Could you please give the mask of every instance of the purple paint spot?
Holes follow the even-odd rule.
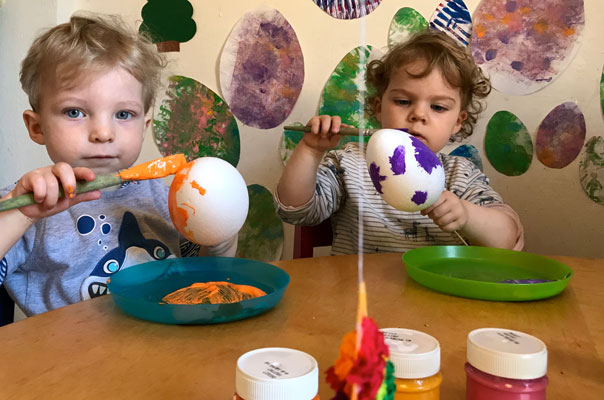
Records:
[[[410,137],[412,144],[415,149],[415,158],[418,163],[428,174],[432,174],[432,170],[442,165],[438,157],[422,142],[418,139],[414,137]]]
[[[428,193],[423,191],[415,191],[415,193],[411,199],[415,204],[420,205],[424,204],[425,203],[427,199]]]
[[[520,61],[513,61],[512,63],[511,61],[511,66],[513,69],[517,71],[521,71],[523,69],[524,63]]]
[[[508,1],[505,6],[507,12],[511,12],[510,13],[515,11],[517,7],[516,1],[510,0],[512,1]]]
[[[497,33],[497,37],[499,41],[505,44],[509,44],[509,38],[510,40],[508,32],[504,31]]]
[[[394,151],[392,157],[389,157],[389,161],[391,165],[391,169],[395,175],[399,175],[404,174],[406,170],[405,159],[405,150],[403,146],[398,146]]]
[[[495,49],[490,49],[486,51],[485,58],[488,62],[489,61],[495,58],[497,53],[497,50]]]
[[[381,176],[379,172],[380,172],[380,167],[378,166],[373,162],[370,164],[370,168],[369,173],[374,186],[379,193],[383,194],[381,182],[385,180],[386,180],[386,176]]]

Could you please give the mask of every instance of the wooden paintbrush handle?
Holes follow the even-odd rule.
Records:
[[[118,185],[124,182],[118,174],[109,174],[107,175],[99,175],[94,180],[89,182],[83,181],[77,181],[75,192],[77,194]],[[0,202],[0,212],[29,205],[35,204],[32,192],[23,195]],[[59,190],[59,198],[64,198],[64,193],[62,187]]]
[[[345,136],[370,136],[378,130],[375,129],[363,129],[348,127],[341,127],[338,134]],[[290,126],[284,126],[284,130],[294,131],[301,132],[310,132],[311,127],[307,126],[292,125]]]

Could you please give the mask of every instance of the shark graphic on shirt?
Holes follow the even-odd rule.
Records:
[[[144,237],[135,216],[129,212],[125,212],[121,224],[118,235],[118,245],[107,253],[96,265],[93,269],[89,277],[85,279],[80,289],[80,293],[83,300],[98,297],[109,293],[107,286],[107,281],[109,277],[120,270],[149,261],[160,260],[168,258],[175,258],[167,246],[163,243],[155,239],[149,239]]]

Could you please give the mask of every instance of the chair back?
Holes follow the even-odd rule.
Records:
[[[294,243],[294,247],[293,258],[304,258],[313,257],[313,247],[329,246],[332,244],[333,238],[333,234],[331,225],[331,221],[328,217],[328,219],[315,226],[295,226]]]
[[[6,290],[3,285],[0,285],[0,327],[11,323],[14,321],[14,302],[8,294]]]

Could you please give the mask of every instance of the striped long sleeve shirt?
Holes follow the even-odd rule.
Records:
[[[365,158],[358,143],[350,142],[340,150],[334,150],[327,153],[318,170],[316,187],[313,197],[305,204],[295,207],[282,205],[275,190],[275,202],[279,216],[287,223],[308,226],[316,225],[330,217],[334,233],[331,254],[357,254],[359,250],[359,211],[362,204],[363,237],[362,252],[366,253],[389,252],[402,252],[415,248],[431,245],[457,245],[462,243],[455,233],[442,231],[428,216],[424,216],[419,212],[407,212],[395,209],[384,201],[374,187],[368,172]],[[512,208],[504,203],[501,197],[489,184],[488,178],[469,159],[438,153],[445,172],[446,188],[461,199],[486,207],[495,207],[508,214],[514,219],[519,232],[514,250],[521,250],[524,245],[523,229],[518,216]]]

